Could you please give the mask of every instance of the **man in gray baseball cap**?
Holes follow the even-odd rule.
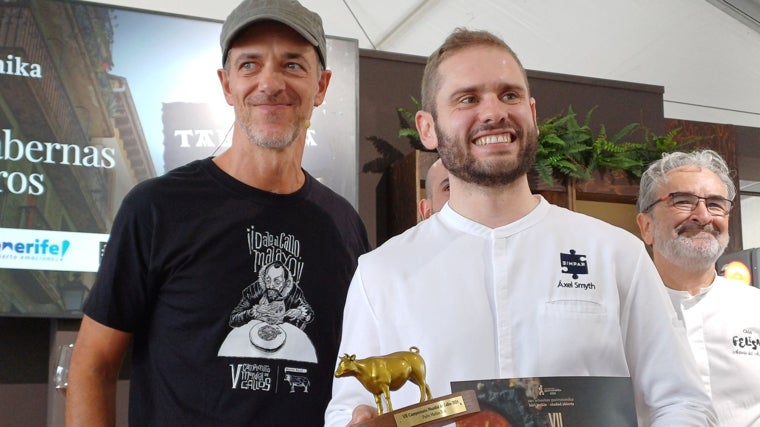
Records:
[[[320,16],[301,5],[297,0],[246,0],[241,3],[230,13],[223,25],[220,37],[223,63],[227,60],[227,55],[232,43],[245,28],[256,22],[266,20],[276,21],[288,26],[297,32],[316,48],[322,67],[326,68],[326,41]]]
[[[225,100],[235,111],[230,144],[220,155],[199,159],[142,183],[127,195],[117,214],[97,278],[84,307],[84,315],[72,358],[66,404],[66,426],[115,425],[116,388],[121,360],[132,345],[130,380],[129,421],[131,426],[323,427],[325,410],[331,394],[340,335],[343,304],[359,256],[370,249],[364,225],[352,205],[303,169],[302,162],[313,110],[323,103],[332,73],[325,66],[325,40],[320,17],[292,0],[244,0],[229,16],[220,34],[224,68],[216,70]],[[268,291],[254,295],[252,291],[261,288]]]

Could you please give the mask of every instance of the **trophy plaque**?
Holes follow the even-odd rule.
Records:
[[[357,359],[355,355],[345,355],[341,357],[335,373],[335,377],[344,377],[353,376],[373,395],[376,403],[378,416],[357,426],[361,427],[436,427],[451,423],[458,418],[480,411],[475,391],[466,390],[433,399],[425,379],[426,369],[424,359],[420,356],[418,347],[412,347],[407,351],[401,351],[382,356]],[[394,411],[391,403],[390,392],[397,390],[408,381],[417,385],[420,391],[420,402]]]

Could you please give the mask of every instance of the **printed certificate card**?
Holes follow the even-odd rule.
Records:
[[[637,424],[631,379],[626,377],[539,377],[533,378],[499,379],[451,382],[452,391],[475,390],[477,399],[481,409],[479,413],[457,420],[456,427],[636,427]]]

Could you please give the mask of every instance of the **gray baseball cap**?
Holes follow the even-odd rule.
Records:
[[[220,43],[222,51],[222,60],[225,61],[232,42],[247,27],[256,22],[266,20],[276,21],[288,26],[297,32],[316,48],[321,64],[326,68],[326,41],[320,16],[301,5],[297,0],[243,0],[229,15],[223,25],[220,36]]]

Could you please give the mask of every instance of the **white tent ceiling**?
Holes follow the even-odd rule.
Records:
[[[360,48],[427,56],[453,28],[461,26],[491,31],[505,38],[519,55],[526,68],[530,69],[665,86],[665,114],[668,118],[715,122],[760,127],[760,26],[755,19],[760,15],[760,0],[407,0],[302,0],[303,4],[322,15],[328,35],[358,39]],[[222,20],[240,0],[161,0],[107,0],[102,3]],[[737,7],[744,10],[738,20]]]

